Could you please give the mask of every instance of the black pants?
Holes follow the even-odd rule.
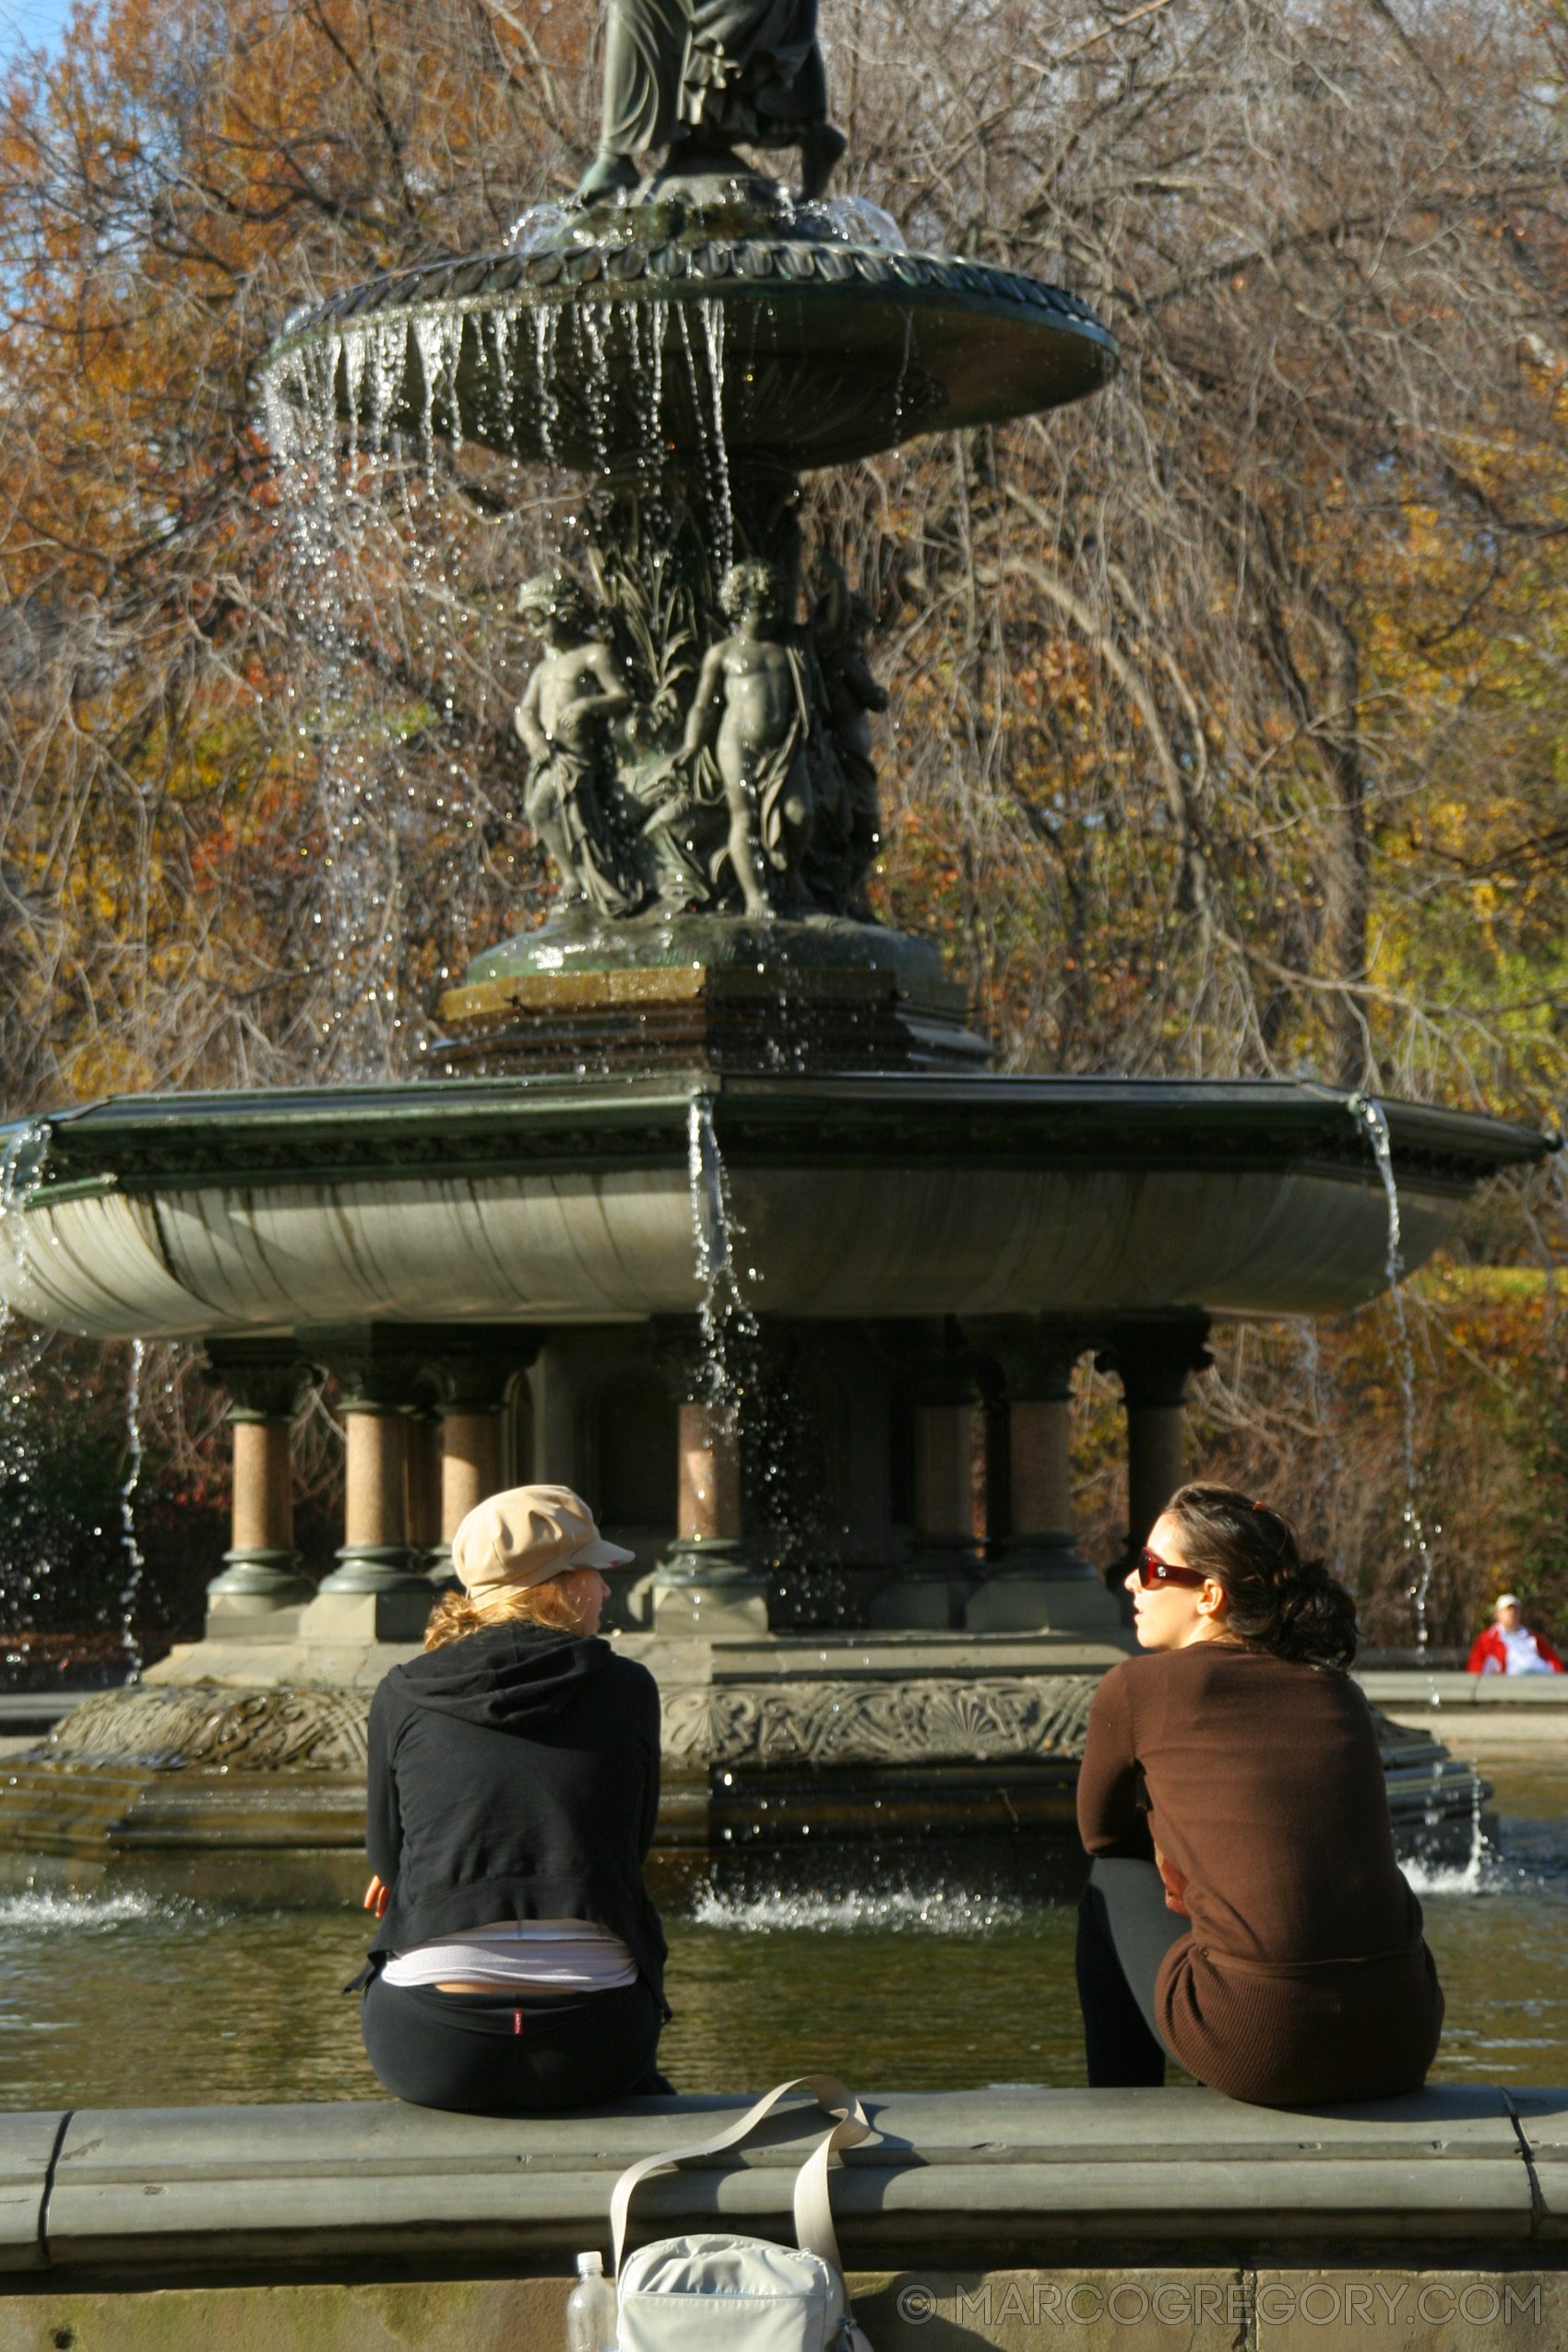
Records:
[[[1158,1968],[1171,1943],[1187,1931],[1189,1921],[1166,1907],[1164,1885],[1153,1862],[1123,1858],[1099,1858],[1094,1861],[1079,1906],[1075,1966],[1084,2026],[1089,2084],[1097,2088],[1163,2085],[1168,2050],[1158,2033],[1153,2002]]]
[[[369,2061],[384,2087],[405,2102],[468,2113],[528,2114],[573,2110],[627,2097],[668,2093],[671,2087],[657,2072],[656,2056],[662,2022],[661,2005],[647,1983],[587,1994],[445,1993],[434,1989],[392,1987],[378,1973],[364,1990],[361,2027]]]

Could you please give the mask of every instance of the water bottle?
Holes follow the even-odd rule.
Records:
[[[566,2352],[616,2352],[617,2311],[615,2289],[604,2276],[601,2255],[596,2251],[580,2253],[576,2260],[579,2281],[568,2296],[566,2307]]]

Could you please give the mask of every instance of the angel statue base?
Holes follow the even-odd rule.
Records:
[[[668,148],[671,172],[701,172],[717,158],[720,168],[733,168],[733,142],[766,148],[799,148],[803,198],[825,196],[848,142],[829,120],[826,78],[817,34],[817,0],[610,0],[606,35],[600,139],[596,158],[576,191],[579,204],[595,203],[639,185],[636,155]]]

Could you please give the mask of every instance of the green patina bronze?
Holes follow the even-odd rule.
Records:
[[[1376,1172],[1343,1092],[1289,1082],[1116,1080],[1100,1078],[861,1075],[667,1081],[585,1081],[567,1076],[109,1099],[0,1135],[20,1147],[17,1178],[30,1212],[92,1192],[157,1193],[225,1186],[313,1184],[390,1176],[469,1177],[588,1169],[685,1168],[691,1103],[699,1093],[711,1099],[715,1130],[731,1168],[890,1168],[1278,1172],[1319,1169],[1375,1191]],[[1495,1119],[1418,1104],[1387,1105],[1394,1150],[1407,1182],[1463,1194],[1501,1167],[1528,1164],[1544,1149],[1534,1133]]]
[[[928,433],[978,426],[1057,408],[1102,387],[1117,369],[1118,341],[1076,296],[1025,274],[964,256],[895,250],[849,241],[750,178],[712,186],[702,199],[594,208],[571,217],[539,251],[437,262],[368,282],[293,319],[272,350],[270,370],[295,356],[331,370],[339,410],[372,427],[457,434],[503,454],[637,481],[672,469],[703,484],[719,420],[731,462],[799,470],[852,461]],[[708,338],[718,340],[720,369],[716,382]]]
[[[889,703],[866,658],[876,612],[830,564],[805,578],[797,511],[802,469],[846,463],[932,431],[971,428],[1058,407],[1101,386],[1116,369],[1116,339],[1075,296],[974,258],[904,250],[883,215],[880,244],[865,241],[872,215],[797,199],[688,127],[669,91],[647,118],[677,144],[670,167],[624,203],[580,203],[518,251],[434,264],[361,286],[291,321],[266,366],[274,429],[320,455],[339,419],[375,445],[404,433],[585,471],[592,581],[556,572],[523,585],[517,616],[540,640],[541,657],[516,716],[531,764],[525,809],[560,878],[560,909],[585,909],[606,935],[624,921],[701,910],[755,923],[820,915],[865,919],[864,882],[881,841],[870,718]],[[721,105],[707,83],[699,106],[730,122],[747,75],[734,59]],[[809,960],[883,961],[842,929]],[[779,118],[783,140],[814,137],[815,102]],[[765,945],[765,962],[802,960],[782,937]],[[600,161],[621,187],[626,172],[612,141]],[[610,93],[606,121],[632,117]]]

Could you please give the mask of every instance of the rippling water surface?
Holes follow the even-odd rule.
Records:
[[[1073,1912],[1069,1902],[1031,1902],[953,1882],[878,1883],[821,1893],[707,1893],[687,1914],[668,1918],[674,2015],[660,2055],[679,2088],[746,2088],[825,2065],[864,2086],[942,2087],[1006,2082],[1070,2085],[1084,2080],[1072,1969]],[[0,2105],[8,2108],[377,2097],[359,2043],[356,2002],[339,1990],[358,1967],[366,1939],[364,1918],[350,1907],[260,1907],[156,1895],[126,1874],[93,1891],[36,1883],[0,1894]],[[1448,1997],[1448,2024],[1433,2079],[1568,2085],[1568,1786],[1560,1768],[1490,1766],[1503,1833],[1472,1871],[1413,1871]]]

